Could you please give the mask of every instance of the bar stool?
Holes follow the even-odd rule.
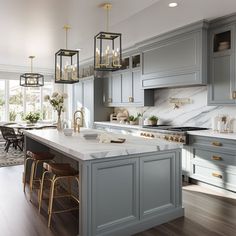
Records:
[[[52,160],[54,157],[54,155],[48,152],[33,152],[28,150],[26,153],[26,157],[24,165],[23,182],[23,190],[25,193],[27,169],[27,165],[28,161],[30,161],[32,162],[31,167],[29,184],[30,192],[30,201],[32,198],[32,194],[34,186],[34,183],[38,182],[39,183],[40,183],[40,179],[38,178],[36,178],[38,165],[39,163],[48,162],[52,161]]]
[[[80,199],[79,195],[78,197],[77,197],[72,194],[71,186],[71,182],[74,178],[76,181],[78,185],[78,189],[80,184],[78,171],[71,167],[71,165],[67,163],[46,163],[46,162],[42,164],[45,169],[44,173],[43,173],[40,187],[39,198],[39,212],[40,212],[42,204],[44,185],[47,180],[51,182],[49,197],[48,214],[49,215],[48,220],[48,227],[50,227],[51,223],[52,214],[55,213],[59,213],[72,211],[77,210],[79,209]],[[53,204],[54,198],[60,198],[63,197],[68,197],[76,201],[77,206],[61,210],[55,211],[53,211]],[[60,180],[67,180],[68,185],[67,188],[68,188],[66,194],[55,195],[55,185],[59,183],[57,182]],[[51,175],[51,179],[50,177],[46,178],[46,175]]]

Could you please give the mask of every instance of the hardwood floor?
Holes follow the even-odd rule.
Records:
[[[227,195],[196,185],[183,186],[183,198],[185,209],[185,217],[180,218],[173,221],[153,228],[144,232],[134,235],[137,236],[236,236],[236,194],[230,193]],[[73,236],[77,235],[78,229],[76,215],[69,213],[64,213],[53,216],[52,229],[47,229],[47,219],[45,209],[42,214],[39,214],[37,208],[29,202],[27,196],[25,196],[22,190],[22,166],[6,167],[0,168],[0,236]]]

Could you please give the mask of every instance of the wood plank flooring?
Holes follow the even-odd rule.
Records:
[[[180,218],[165,224],[153,228],[144,232],[134,235],[137,236],[236,236],[236,193],[231,193],[227,195],[196,185],[189,185],[183,187],[183,198],[185,210],[185,217]],[[47,217],[44,209],[43,214],[39,214],[37,208],[28,201],[22,190],[22,166],[6,167],[0,168],[0,236],[73,236],[77,235],[78,229],[76,215],[69,213],[64,213],[53,216],[52,229],[47,229]]]

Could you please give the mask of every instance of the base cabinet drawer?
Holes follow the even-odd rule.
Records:
[[[202,149],[198,148],[194,148],[193,151],[193,162],[196,163],[201,163],[207,165],[213,165],[218,166],[218,165],[226,167],[235,168],[235,173],[236,171],[236,156],[217,152],[209,151]]]
[[[215,185],[219,187],[225,188],[232,191],[236,191],[236,175],[235,171],[234,173],[229,172],[225,169],[220,169],[220,167],[216,168],[211,168],[203,166],[193,164],[192,167],[192,173],[190,177],[210,184]]]
[[[194,179],[236,192],[236,141],[232,140],[219,138],[209,137],[194,135],[190,135],[189,140],[191,152],[190,160],[190,177]]]

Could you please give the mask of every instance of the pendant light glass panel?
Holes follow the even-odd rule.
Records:
[[[31,61],[31,72],[29,73],[25,73],[20,76],[20,86],[27,87],[37,87],[44,86],[44,76],[41,74],[37,73],[33,73],[33,59],[35,58],[34,56],[30,56],[29,58]]]
[[[20,76],[20,86],[29,87],[37,87],[44,86],[44,76],[40,74],[36,73],[25,73]]]
[[[119,33],[103,32],[98,33],[94,38],[94,66],[95,70],[102,71],[112,71],[119,70],[121,67],[121,63],[122,57],[121,59],[122,54],[121,49],[121,34]]]
[[[78,50],[60,49],[55,55],[55,82],[58,83],[66,83],[70,84],[74,83],[79,82],[79,52]]]

